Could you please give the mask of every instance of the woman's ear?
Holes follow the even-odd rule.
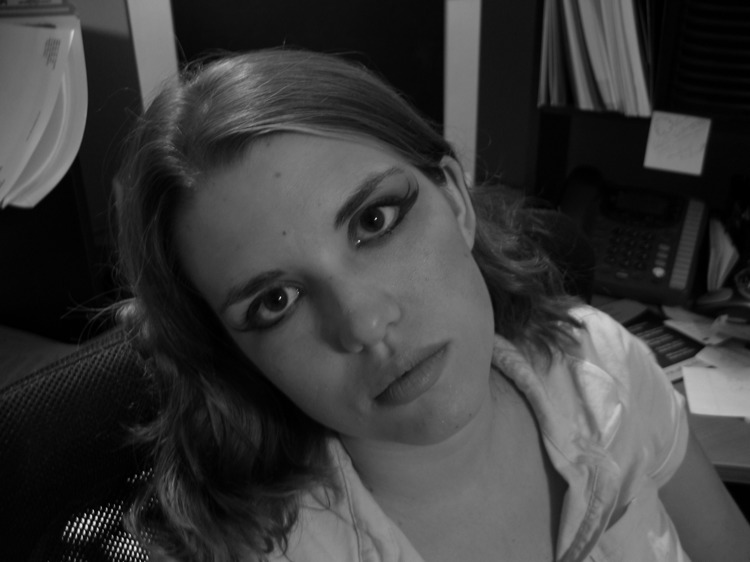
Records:
[[[445,176],[444,191],[457,219],[459,228],[469,248],[473,248],[476,228],[476,218],[469,192],[468,181],[459,162],[451,157],[445,156],[441,161],[440,166]]]

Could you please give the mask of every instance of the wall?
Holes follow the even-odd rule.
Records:
[[[536,181],[536,161],[538,117],[536,89],[539,45],[540,2],[533,0],[510,2],[486,0],[482,3],[479,104],[476,147],[477,155],[477,180],[501,179],[504,184],[531,191]]]
[[[124,0],[74,0],[82,27],[83,41],[89,86],[89,105],[86,127],[79,155],[83,184],[93,232],[98,245],[105,245],[108,235],[108,219],[111,182],[117,165],[119,145],[130,121],[130,113],[140,108],[139,84],[135,60],[132,55],[132,45],[126,7]]]
[[[209,4],[199,0],[173,0],[172,7],[181,60],[190,60],[205,53],[221,49],[234,51],[286,45],[343,54],[360,61],[377,71],[415,103],[421,111],[439,124],[443,119],[444,0],[328,0],[321,2],[290,0],[256,1],[215,0]]]
[[[110,236],[110,198],[113,178],[118,166],[122,142],[132,122],[133,116],[141,111],[143,104],[159,81],[177,70],[177,62],[169,0],[74,0],[81,23],[89,86],[89,103],[88,116],[79,158],[93,233],[97,246],[106,247]]]
[[[474,177],[476,158],[476,140],[478,109],[479,69],[481,14],[482,0],[446,0],[445,34],[444,123],[444,136],[454,147],[465,172],[470,178]]]

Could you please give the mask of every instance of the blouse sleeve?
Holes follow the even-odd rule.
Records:
[[[621,401],[624,408],[623,423],[612,451],[621,465],[653,479],[658,486],[665,484],[680,466],[686,452],[689,432],[684,397],[674,389],[667,376],[659,366],[650,348],[641,340],[631,334],[620,324],[605,314],[589,308],[579,317],[586,329],[582,338],[583,351],[588,360],[598,365],[613,378],[620,389]]]

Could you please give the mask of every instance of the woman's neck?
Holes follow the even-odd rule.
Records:
[[[473,419],[455,434],[443,442],[427,445],[411,445],[354,439],[343,437],[342,441],[349,454],[362,481],[385,509],[389,505],[409,505],[415,508],[438,502],[449,502],[460,496],[481,490],[488,477],[497,484],[502,484],[500,479],[513,477],[512,470],[503,468],[510,463],[501,461],[514,458],[528,440],[528,424],[521,424],[522,417],[529,415],[527,406],[513,385],[503,377],[494,372],[485,399]]]

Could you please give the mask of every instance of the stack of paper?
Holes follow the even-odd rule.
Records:
[[[750,350],[747,346],[750,336],[745,325],[734,325],[737,331],[730,331],[726,328],[733,325],[722,318],[715,319],[704,317],[678,307],[662,307],[663,311],[669,319],[665,320],[666,324],[705,345],[694,357],[695,361],[681,366],[681,374],[684,381],[689,406],[692,413],[708,415],[750,418]]]
[[[540,105],[573,105],[579,109],[616,111],[632,116],[649,116],[652,111],[651,93],[652,89],[653,29],[651,0],[547,0],[544,8],[538,101]],[[565,95],[568,90],[572,93],[572,100]]]
[[[86,120],[88,96],[80,22],[72,6],[61,0],[34,3],[8,0],[0,8],[0,100],[0,121],[3,125],[0,131],[0,206],[33,207],[58,184],[71,165],[79,149]]]

